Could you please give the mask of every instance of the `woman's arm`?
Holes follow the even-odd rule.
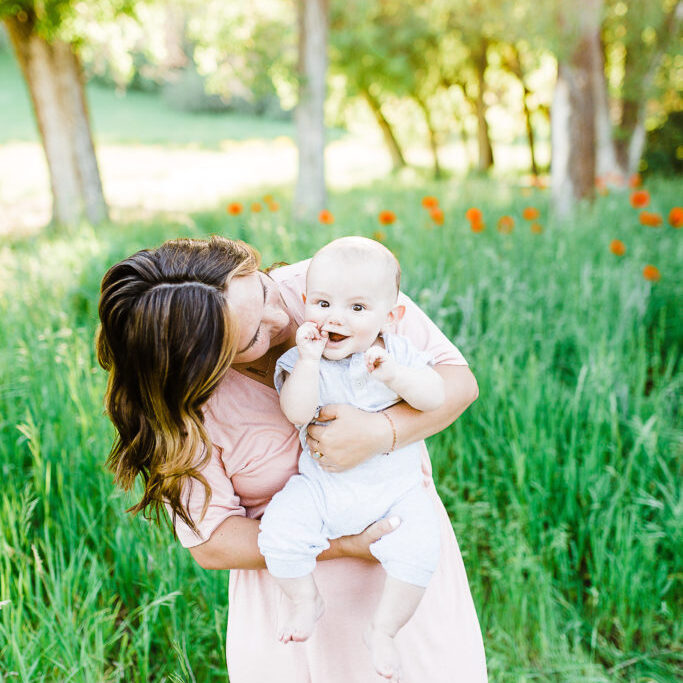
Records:
[[[257,545],[257,538],[259,531],[259,521],[241,516],[231,516],[224,520],[215,530],[206,542],[188,549],[201,568],[214,570],[237,569],[264,569],[266,565]],[[346,557],[351,557],[373,561],[377,561],[369,550],[369,545],[396,528],[399,522],[384,519],[372,524],[360,534],[338,538],[330,541],[330,547],[318,556],[318,561]]]
[[[400,448],[438,433],[454,422],[478,396],[478,386],[475,377],[466,365],[433,365],[435,371],[444,379],[445,399],[441,408],[427,412],[416,411],[404,401],[378,413],[369,413],[347,405],[334,405],[324,407],[316,421],[328,420],[326,425],[311,424],[308,429],[308,447],[325,455],[321,465],[329,471],[340,471],[353,467],[373,455],[390,450],[394,439],[392,424],[381,412],[388,412],[396,431],[396,448]]]

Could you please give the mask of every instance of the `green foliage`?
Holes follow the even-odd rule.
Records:
[[[115,17],[122,14],[133,15],[139,0],[91,0],[84,2],[72,0],[0,0],[0,19],[10,16],[15,17],[22,22],[29,22],[36,32],[48,40],[59,38],[74,42],[81,42],[87,37],[78,31],[83,20],[92,20],[102,22],[112,21]]]
[[[182,224],[160,221],[114,225],[17,242],[0,249],[0,377],[0,468],[5,482],[0,497],[0,678],[36,681],[76,680],[101,681],[225,680],[223,653],[227,603],[227,574],[200,570],[167,532],[123,514],[134,498],[115,491],[103,464],[114,434],[101,409],[105,378],[95,361],[93,348],[99,280],[108,266],[134,251],[178,235],[197,236],[220,233],[249,240],[262,251],[264,263],[303,258],[333,237],[349,233],[374,234],[379,209],[393,209],[398,222],[380,229],[403,265],[405,289],[463,350],[480,384],[480,398],[453,426],[430,441],[435,477],[457,533],[483,630],[492,681],[675,681],[680,671],[680,587],[675,555],[681,544],[681,497],[676,442],[680,434],[680,287],[681,233],[670,227],[644,228],[624,193],[612,193],[578,215],[572,225],[549,222],[546,192],[479,180],[415,187],[395,181],[331,198],[334,225],[296,225],[288,220],[287,197],[277,197],[282,210],[227,217],[223,210],[196,215]],[[680,199],[680,183],[654,180],[649,185],[654,209],[665,215]],[[437,228],[419,204],[423,194],[438,196],[447,220]],[[483,209],[487,230],[472,234],[463,215],[471,204]],[[520,214],[528,204],[539,208],[545,232],[533,235]],[[503,212],[517,219],[513,234],[501,235],[493,227]],[[663,279],[654,285],[641,278],[644,263],[657,264]],[[627,254],[620,259],[608,251],[614,237],[626,242]]]
[[[674,111],[669,114],[662,125],[648,132],[647,136],[645,153],[641,163],[641,172],[645,175],[655,174],[680,175],[683,171],[683,111]]]
[[[228,3],[218,0],[208,2],[191,0],[192,18],[188,27],[188,35],[194,46],[194,58],[200,73],[207,77],[208,90],[227,99],[236,98],[258,102],[277,96],[283,103],[284,108],[292,108],[295,102],[297,50],[296,14],[294,4],[277,0],[244,0]]]

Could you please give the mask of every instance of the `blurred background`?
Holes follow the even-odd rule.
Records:
[[[176,0],[0,0],[0,466],[6,485],[0,493],[0,681],[226,681],[224,654],[228,575],[200,570],[167,530],[123,513],[139,495],[115,491],[104,465],[114,434],[101,409],[106,380],[93,355],[99,282],[110,264],[171,237],[219,234],[247,240],[262,252],[264,264],[306,258],[327,241],[343,234],[362,234],[384,242],[402,262],[404,288],[463,351],[479,382],[480,398],[455,425],[430,440],[435,479],[458,536],[481,623],[492,681],[678,681],[681,669],[681,445],[680,392],[683,123],[682,2],[675,0],[377,0]]]

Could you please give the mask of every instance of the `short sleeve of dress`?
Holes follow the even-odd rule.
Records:
[[[290,349],[277,359],[274,375],[274,385],[279,395],[286,378],[286,373],[291,373],[298,359],[299,355],[298,348],[295,346]]]
[[[186,508],[200,533],[196,533],[183,520],[176,516],[173,521],[178,538],[181,544],[187,548],[201,544],[208,540],[216,528],[228,517],[236,515],[245,516],[246,512],[234,490],[232,483],[225,470],[220,455],[220,449],[214,446],[209,461],[201,472],[211,490],[211,497],[205,515],[201,517],[202,510],[206,497],[204,486],[198,480],[193,480],[188,484],[184,498]],[[167,504],[167,509],[172,519],[172,513]]]
[[[468,366],[467,361],[457,348],[432,321],[407,295],[400,293],[398,303],[405,306],[405,314],[396,326],[396,333],[406,337],[410,340],[416,349],[426,352],[435,364],[461,365]]]

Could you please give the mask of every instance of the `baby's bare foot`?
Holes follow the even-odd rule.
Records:
[[[324,611],[324,603],[319,594],[294,601],[289,598],[283,593],[279,606],[277,624],[277,635],[279,640],[284,643],[292,642],[302,642],[308,639],[313,631],[313,627]]]
[[[401,675],[399,655],[392,637],[385,632],[377,629],[370,625],[367,628],[364,634],[364,641],[370,652],[375,669],[379,675],[392,681],[398,683]]]

